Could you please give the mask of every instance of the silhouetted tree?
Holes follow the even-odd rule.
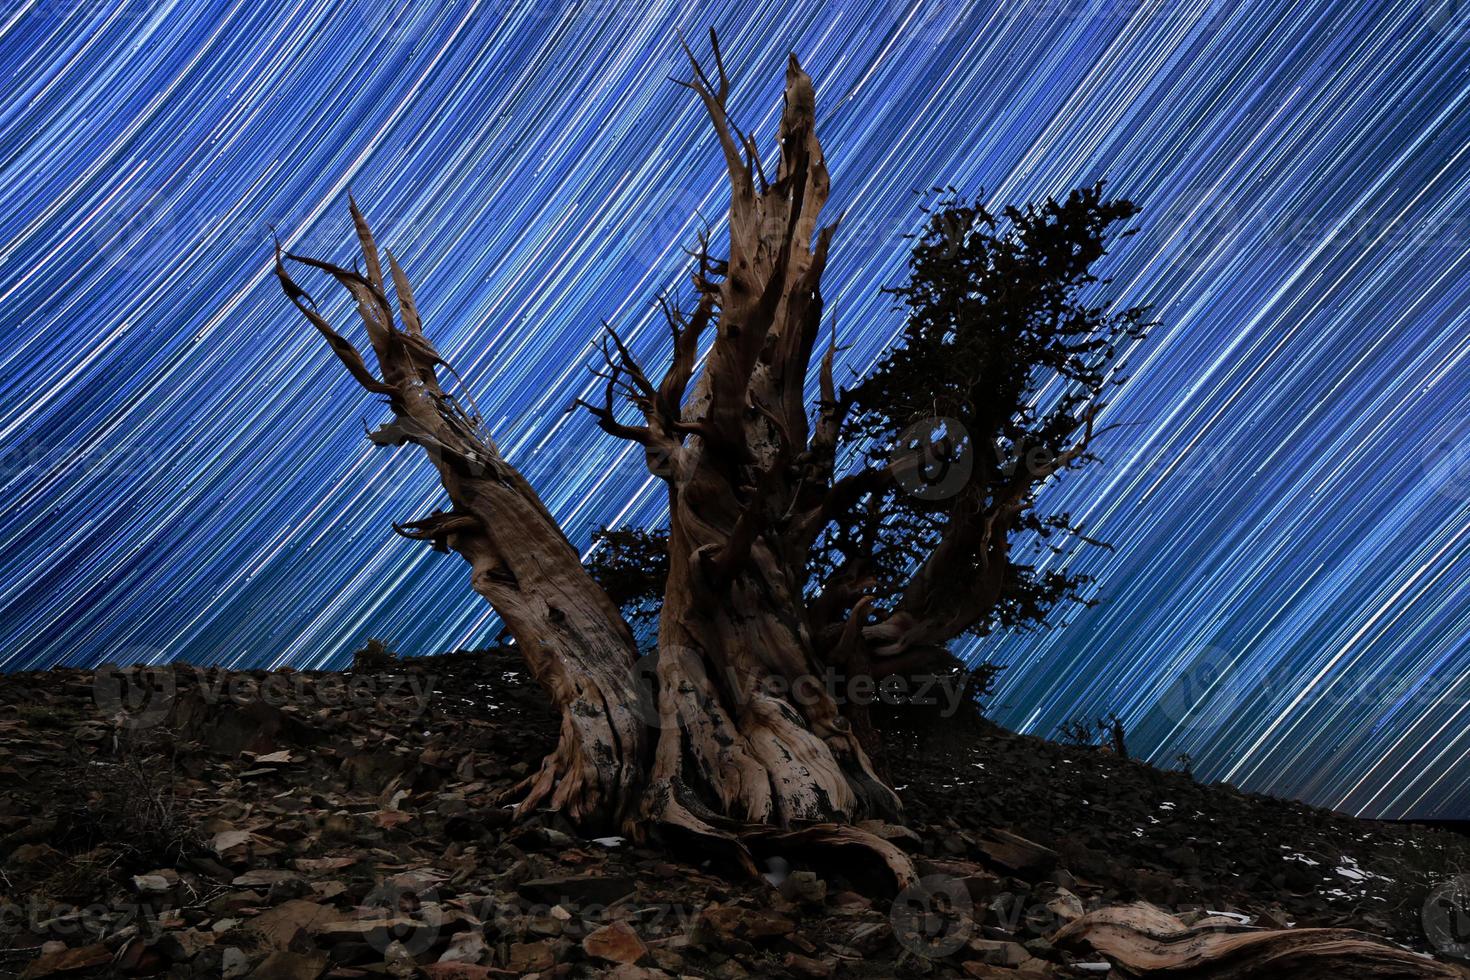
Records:
[[[1115,713],[1110,712],[1107,716],[1090,722],[1077,716],[1058,727],[1058,739],[1064,744],[1086,747],[1101,747],[1124,759],[1130,758],[1127,742],[1126,726]]]

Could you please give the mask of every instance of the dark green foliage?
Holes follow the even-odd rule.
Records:
[[[1094,743],[1094,730],[1092,725],[1081,718],[1072,718],[1059,726],[1057,733],[1057,740],[1062,744],[1081,747],[1091,747]]]
[[[882,440],[920,418],[939,416],[956,417],[977,438],[993,440],[1003,452],[1040,444],[1061,453],[1082,410],[1105,385],[1116,342],[1127,336],[1141,336],[1148,310],[1140,307],[1114,312],[1107,301],[1092,301],[1083,290],[1100,281],[1090,268],[1103,256],[1114,225],[1138,213],[1132,201],[1106,199],[1100,184],[1071,193],[1067,198],[993,215],[981,205],[953,198],[929,218],[911,250],[908,282],[890,290],[907,316],[900,341],[851,392],[850,429]],[[1032,399],[1042,384],[1061,388],[1053,406],[1039,409]]]
[[[986,560],[981,535],[957,533],[1005,505],[1030,474],[1040,473],[1064,457],[1107,388],[1121,382],[1118,346],[1145,334],[1148,310],[1140,305],[1119,310],[1095,292],[1109,284],[1092,270],[1111,238],[1132,235],[1115,227],[1139,211],[1129,200],[1107,198],[1099,183],[1058,200],[992,214],[981,203],[947,198],[914,237],[907,282],[890,290],[906,317],[899,340],[872,372],[842,394],[850,406],[844,435],[848,446],[864,448],[870,463],[882,465],[914,449],[914,437],[930,432],[950,440],[952,454],[974,460],[970,478],[948,495],[930,501],[893,487],[863,498],[826,530],[815,568],[818,579],[833,574],[857,555],[868,554],[879,601],[897,599],[918,564],[945,538],[973,553],[959,563],[977,574]],[[1055,569],[1037,570],[1025,553],[1010,555],[1004,587],[994,605],[972,619],[967,631],[981,636],[998,627],[1027,628],[1042,625],[1051,609],[1067,600],[1082,602],[1091,578]],[[1064,551],[1074,541],[1091,542],[1066,512],[1042,513],[1030,509],[1041,480],[1023,487],[1010,533],[1030,532],[1030,555]],[[1067,462],[1074,467],[1096,459],[1085,452]],[[945,576],[963,584],[952,563]]]
[[[595,547],[586,564],[597,582],[621,609],[635,631],[640,631],[656,623],[669,567],[667,551],[668,535],[666,530],[629,527],[615,528],[594,529],[592,536]]]
[[[927,738],[937,730],[972,729],[983,717],[986,699],[994,692],[995,682],[1004,667],[985,661],[969,667],[956,657],[948,655],[938,659],[933,665],[902,678],[909,690],[917,693],[921,688],[930,692],[927,698],[889,703],[880,697],[869,706],[868,719],[872,727],[886,738],[900,733]],[[960,695],[951,703],[948,693],[956,689]],[[880,687],[887,677],[878,677],[874,679]]]
[[[1126,740],[1126,728],[1120,718],[1111,712],[1104,718],[1099,718],[1090,723],[1080,718],[1074,718],[1059,726],[1057,740],[1063,744],[1085,747],[1102,746],[1124,759],[1130,758]],[[1179,757],[1188,773],[1189,758],[1186,754]]]
[[[1094,267],[1108,252],[1108,242],[1134,233],[1118,227],[1139,210],[1131,201],[1108,198],[1099,183],[1054,200],[993,214],[978,202],[950,195],[934,208],[912,241],[906,282],[889,290],[904,319],[898,340],[871,372],[818,408],[843,418],[836,458],[847,462],[830,497],[838,501],[812,545],[806,588],[811,628],[824,646],[861,596],[873,596],[873,615],[880,621],[909,603],[908,613],[941,624],[931,631],[945,637],[1041,627],[1055,608],[1066,603],[1092,604],[1090,577],[1060,567],[1039,568],[1041,557],[1068,554],[1078,542],[1107,547],[1084,532],[1068,513],[1036,510],[1037,491],[1064,470],[1091,462],[1092,418],[1108,388],[1121,382],[1120,345],[1141,338],[1149,325],[1147,307],[1114,308]],[[656,619],[668,567],[666,531],[605,527],[596,531],[588,567],[636,627],[646,630]],[[936,495],[918,494],[889,476],[900,459],[931,438],[955,459],[967,458],[968,476]],[[973,586],[986,574],[1002,583],[989,595]]]

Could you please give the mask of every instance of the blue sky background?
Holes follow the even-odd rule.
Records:
[[[566,407],[588,388],[591,345],[603,317],[620,325],[653,364],[667,353],[650,300],[677,279],[698,219],[723,213],[720,161],[698,104],[666,77],[684,72],[674,35],[718,27],[735,80],[736,117],[770,146],[786,50],[796,50],[816,80],[837,211],[848,213],[826,280],[844,335],[843,369],[865,370],[898,328],[879,287],[898,279],[921,188],[948,183],[997,203],[1024,202],[1103,177],[1146,208],[1110,265],[1121,300],[1155,302],[1162,321],[1103,421],[1134,423],[1108,434],[1102,465],[1052,491],[1118,549],[1085,556],[1104,602],[1057,631],[991,639],[971,652],[1007,665],[993,711],[1005,724],[1048,735],[1074,714],[1119,713],[1138,752],[1162,763],[1188,751],[1201,775],[1373,815],[1465,816],[1470,735],[1470,461],[1466,461],[1470,186],[1470,15],[1450,1],[1355,3],[1200,0],[752,3],[299,0],[286,4],[12,0],[0,6],[0,66],[10,91],[0,113],[0,665],[8,669],[132,660],[337,665],[369,634],[414,653],[487,643],[495,631],[458,562],[392,535],[388,526],[440,502],[431,474],[410,452],[371,451],[359,420],[380,416],[281,297],[269,274],[268,224],[296,250],[349,259],[348,185],[413,277],[431,333],[469,381],[498,439],[580,543],[596,523],[658,520],[659,496],[634,455]],[[352,318],[335,296],[328,312],[343,326]]]

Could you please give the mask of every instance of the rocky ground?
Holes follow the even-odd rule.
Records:
[[[1339,925],[1387,936],[1422,952],[1453,953],[1461,909],[1442,885],[1470,865],[1470,840],[1437,830],[1370,823],[1153,769],[1106,752],[1013,735],[972,717],[890,736],[880,762],[907,805],[907,827],[869,826],[917,856],[921,886],[886,898],[861,860],[834,866],[809,853],[766,853],[767,880],[730,880],[697,854],[676,854],[614,838],[583,840],[553,816],[511,826],[498,797],[533,769],[554,741],[557,721],[512,655],[490,653],[364,664],[350,673],[228,672],[183,667],[137,673],[64,671],[0,676],[0,976],[357,977],[806,977],[950,976],[1012,978],[1109,976],[1110,965],[1096,951],[1053,943],[1058,928],[1092,908],[1142,901],[1225,928]]]

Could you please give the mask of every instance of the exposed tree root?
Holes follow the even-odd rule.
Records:
[[[760,872],[759,857],[798,855],[801,862],[841,869],[842,873],[874,893],[892,895],[913,884],[919,878],[910,857],[889,841],[850,825],[831,823],[816,824],[788,830],[761,824],[734,825],[711,814],[697,815],[683,804],[673,787],[658,787],[649,796],[649,818],[673,847],[703,856],[724,871],[753,877]]]
[[[891,894],[913,885],[919,878],[910,857],[889,841],[853,826],[841,824],[819,824],[788,831],[768,827],[755,830],[748,836],[751,844],[763,850],[773,849],[787,853],[800,853],[819,862],[831,858],[834,864],[840,863],[849,878],[865,878],[870,881],[882,881],[886,887],[876,889]]]
[[[702,656],[690,648],[668,646],[657,655],[657,736],[651,783],[645,795],[642,817],[679,843],[693,843],[723,866],[752,876],[759,871],[752,851],[770,851],[792,843],[864,856],[901,889],[915,877],[907,856],[884,840],[843,823],[868,817],[897,815],[897,798],[871,772],[864,754],[850,733],[832,730],[825,738],[815,733],[799,710],[780,698],[718,682],[705,668]],[[732,713],[724,706],[733,700],[738,706]]]

